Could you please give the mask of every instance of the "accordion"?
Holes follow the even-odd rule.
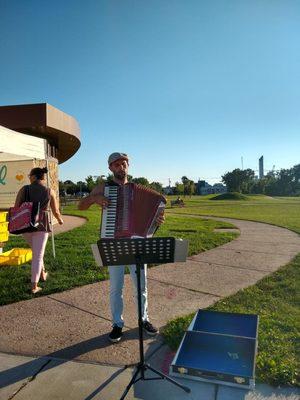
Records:
[[[104,194],[109,200],[109,204],[107,208],[103,209],[100,236],[102,238],[120,238],[143,237],[151,237],[154,233],[157,227],[156,220],[158,216],[164,209],[166,204],[166,198],[154,190],[150,189],[138,184],[128,183],[120,186],[106,186],[104,190]]]

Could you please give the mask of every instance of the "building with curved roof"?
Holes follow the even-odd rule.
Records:
[[[15,131],[25,134],[45,139],[47,147],[46,150],[46,155],[57,159],[59,164],[64,162],[71,158],[76,153],[80,146],[80,128],[78,123],[75,118],[69,115],[47,103],[41,103],[37,104],[16,105],[4,106],[0,106],[0,125]]]
[[[23,185],[29,183],[28,173],[32,168],[39,167],[47,167],[48,171],[47,178],[47,185],[54,189],[58,198],[59,194],[58,175],[58,165],[68,160],[76,153],[80,146],[80,130],[79,125],[75,118],[46,103],[39,104],[18,105],[6,106],[0,106],[0,209],[6,209],[12,206],[18,191]]]

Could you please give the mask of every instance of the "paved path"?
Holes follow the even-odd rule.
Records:
[[[3,389],[8,396],[16,388],[20,388],[23,381],[28,382],[28,377],[37,375],[37,379],[28,386],[28,397],[26,397],[26,388],[21,390],[22,396],[17,395],[15,399],[38,398],[42,397],[31,397],[34,388],[41,389],[48,379],[55,379],[62,386],[66,379],[72,383],[64,389],[69,391],[70,397],[57,397],[44,390],[43,399],[62,398],[82,399],[89,398],[113,399],[112,390],[120,395],[132,372],[130,368],[123,372],[122,366],[138,361],[138,337],[135,307],[130,282],[130,277],[126,275],[125,282],[126,288],[124,297],[126,326],[124,338],[118,345],[110,345],[106,339],[111,326],[109,308],[109,286],[107,281],[81,287],[64,292],[1,307],[0,328],[1,337],[0,352],[18,354],[19,358],[3,355],[5,362],[5,376],[11,384]],[[186,263],[167,264],[150,269],[148,276],[149,302],[149,312],[153,323],[161,327],[170,319],[209,306],[218,300],[252,284],[289,262],[300,250],[300,236],[286,229],[265,224],[224,218],[215,218],[233,223],[240,231],[240,236],[235,240],[222,246],[189,258]],[[200,388],[203,396],[187,395],[166,382],[156,383],[162,392],[167,389],[169,398],[219,400],[246,398],[244,392],[235,391],[233,396],[230,388],[220,387],[216,393],[216,385],[187,381],[196,391]],[[159,337],[145,340],[146,357],[155,365],[166,373],[173,355]],[[148,383],[143,382],[132,391],[129,398],[160,399],[163,394],[154,394]],[[88,395],[100,388],[94,397],[84,397],[85,389]],[[112,377],[116,378],[108,391],[107,386]],[[24,360],[23,356],[36,356],[36,359]],[[45,369],[43,374],[37,373],[41,367]],[[74,360],[90,364],[72,363]],[[88,375],[81,376],[79,369]]]
[[[60,233],[66,232],[73,229],[81,226],[87,222],[87,219],[83,217],[72,216],[68,215],[63,215],[64,224],[63,225],[55,224],[54,227],[54,234],[56,235]]]

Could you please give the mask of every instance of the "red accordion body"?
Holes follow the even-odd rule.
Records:
[[[111,206],[107,209],[103,211],[102,220],[101,237],[129,238],[133,236],[138,236],[143,237],[152,236],[156,229],[156,219],[159,214],[165,207],[166,201],[165,197],[153,190],[138,184],[130,183],[120,186],[109,186],[105,188],[105,194],[110,200]],[[115,231],[111,234],[107,234],[106,226]]]

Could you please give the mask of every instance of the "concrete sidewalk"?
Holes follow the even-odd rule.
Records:
[[[0,352],[0,398],[10,400],[114,400],[120,398],[132,377],[134,369],[114,366],[107,366],[91,363],[77,362],[46,357],[37,358],[4,354]],[[187,393],[173,384],[164,380],[146,381],[139,381],[132,387],[126,397],[127,400],[139,399],[148,400],[163,400],[167,399],[174,400],[299,400],[299,390],[292,388],[273,388],[264,384],[257,384],[254,392],[211,383],[196,382],[188,379],[176,380],[191,389],[191,393]],[[167,349],[163,348],[148,361],[154,367],[168,373],[161,368],[161,359]],[[154,377],[154,375],[147,372],[147,377]]]
[[[124,296],[125,310],[124,315],[126,324],[123,341],[116,345],[111,345],[106,339],[111,327],[109,307],[109,282],[101,282],[68,291],[13,304],[2,307],[0,321],[1,342],[0,344],[3,388],[0,392],[1,399],[33,399],[37,398],[50,399],[114,399],[121,395],[132,375],[132,369],[128,368],[124,370],[124,366],[138,361],[138,338],[136,312],[130,282],[130,277],[126,275]],[[300,236],[288,230],[265,224],[229,219],[215,218],[233,223],[240,231],[240,236],[236,240],[214,249],[189,258],[186,263],[167,264],[150,269],[148,275],[149,303],[149,312],[152,322],[161,327],[169,320],[177,316],[189,313],[212,304],[217,300],[252,284],[289,262],[300,250]],[[162,381],[138,382],[126,398],[149,399],[163,399],[167,397],[174,399],[205,399],[210,400],[271,399],[270,394],[285,395],[284,399],[296,399],[296,392],[292,390],[287,392],[276,391],[266,386],[258,386],[258,391],[263,397],[257,397],[258,393],[248,393],[243,390],[184,380],[184,383],[193,389],[191,394],[187,394],[170,383]],[[145,352],[150,364],[166,373],[173,355],[159,337],[145,340]],[[13,397],[14,390],[20,391]]]

